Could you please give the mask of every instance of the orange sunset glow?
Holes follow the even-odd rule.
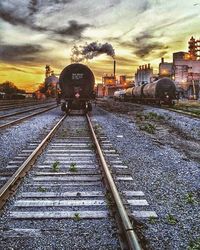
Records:
[[[173,51],[187,51],[187,42],[191,35],[198,37],[200,1],[189,1],[185,0],[181,1],[144,0],[138,1],[120,0],[98,1],[89,0],[83,1],[79,0],[75,1],[56,1],[52,0],[44,1],[18,1],[17,8],[14,0],[9,0],[0,2],[0,83],[6,81],[10,81],[14,83],[20,88],[26,89],[28,91],[35,91],[44,80],[45,65],[49,63],[56,74],[59,74],[63,68],[71,62],[70,56],[72,47],[76,44],[77,46],[96,41],[103,43],[107,42],[111,44],[115,51],[117,66],[117,75],[126,74],[131,77],[134,73],[138,65],[151,62],[155,69],[160,61],[160,57],[164,56],[167,60],[171,60]],[[85,64],[89,65],[94,72],[96,77],[96,82],[101,82],[101,76],[105,73],[112,73],[113,67],[112,58],[106,55],[100,55],[91,60],[83,61]]]

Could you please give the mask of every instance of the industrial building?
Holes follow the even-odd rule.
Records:
[[[115,91],[119,89],[125,89],[129,87],[133,86],[133,81],[128,81],[126,75],[121,75],[118,77],[116,77],[116,62],[114,59],[113,66],[113,74],[110,75],[106,74],[102,76],[102,83],[97,84],[96,90],[97,94],[98,97],[109,96],[113,96]]]
[[[163,58],[162,57],[161,62],[159,65],[159,77],[168,77],[174,80],[179,91],[181,91],[184,97],[193,98],[194,98],[198,97],[198,93],[200,88],[200,40],[195,40],[195,38],[191,37],[188,43],[188,52],[184,52],[182,51],[173,53],[173,62],[165,62]]]
[[[152,68],[150,64],[146,65],[143,65],[138,68],[136,73],[135,74],[135,85],[138,86],[144,84],[146,82],[151,82],[153,75],[153,66]]]

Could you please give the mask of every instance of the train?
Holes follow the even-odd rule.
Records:
[[[60,88],[59,99],[63,101],[61,105],[61,110],[67,113],[68,113],[72,110],[82,110],[87,113],[87,112],[92,111],[92,106],[91,102],[95,97],[94,87],[95,83],[95,78],[93,73],[91,69],[87,66],[83,64],[77,63],[73,63],[64,68],[61,73],[59,79],[58,86],[59,90]]]
[[[151,83],[146,83],[140,86],[136,86],[131,88],[126,89],[124,93],[122,90],[116,91],[114,94],[114,99],[129,101],[140,103],[149,104],[166,105],[173,106],[175,102],[174,102],[177,98],[177,93],[175,83],[170,79],[166,77],[165,77]]]

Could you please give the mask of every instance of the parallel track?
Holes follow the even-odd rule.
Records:
[[[35,112],[31,114],[18,118],[8,122],[7,121],[0,125],[0,129],[3,129],[9,127],[13,125],[15,125],[23,121],[33,117],[35,116],[46,112],[57,107],[57,105],[55,106],[54,104],[53,106],[47,105],[48,106],[44,106],[36,109],[42,109],[41,111]],[[0,120],[7,119],[5,118],[12,117],[16,117],[14,116],[18,115],[32,111],[36,110],[35,109],[31,109],[31,110],[18,112],[3,116],[0,117]],[[49,108],[46,108],[47,107]]]
[[[20,208],[19,212],[8,212],[17,219],[48,219],[73,218],[75,212],[71,211],[60,211],[55,212],[46,210],[51,204],[51,200],[44,199],[54,197],[58,199],[60,194],[64,197],[73,197],[75,194],[75,200],[62,200],[61,196],[59,201],[54,199],[53,206],[71,206],[81,206],[88,203],[87,207],[93,205],[93,200],[81,200],[82,194],[83,197],[99,196],[102,191],[90,192],[87,191],[83,192],[63,192],[64,185],[70,186],[71,185],[75,188],[83,185],[82,188],[86,185],[96,185],[100,180],[98,167],[93,174],[94,167],[92,151],[90,147],[92,138],[96,151],[96,154],[101,166],[101,172],[102,178],[107,190],[110,194],[112,198],[112,210],[110,213],[115,215],[121,236],[120,244],[123,249],[133,249],[137,250],[142,249],[139,243],[131,222],[129,218],[127,210],[124,205],[120,194],[114,181],[105,157],[111,157],[113,164],[115,164],[116,170],[125,168],[119,160],[115,153],[111,153],[115,150],[108,150],[110,145],[106,138],[102,137],[105,142],[102,149],[95,133],[90,117],[86,115],[89,130],[91,137],[72,136],[65,139],[60,136],[56,136],[58,130],[61,129],[66,116],[63,116],[45,138],[28,157],[16,171],[8,180],[0,190],[0,207],[2,208],[16,190],[23,178],[29,171],[43,150],[47,151],[47,157],[46,162],[36,168],[32,178],[34,181],[30,185],[38,187],[45,185],[47,189],[58,185],[61,189],[60,193],[46,191],[44,193],[30,192],[22,194],[22,197],[15,201],[16,206]],[[95,208],[89,214],[83,211],[77,211],[82,218],[104,218],[107,212],[99,210],[95,211]],[[49,163],[52,163],[54,158],[58,159],[61,169],[65,171],[51,172]],[[66,171],[66,164],[74,161],[77,164],[72,172]],[[25,211],[31,206],[41,206],[40,212]],[[106,202],[101,199],[94,202],[95,207]],[[138,192],[128,191],[127,196],[131,195],[130,192],[135,194],[132,196],[138,196]],[[127,176],[123,177],[116,177],[119,179],[131,179]],[[46,150],[47,144],[50,149]],[[26,208],[24,213],[22,207]],[[46,207],[43,212],[43,205]],[[138,203],[141,205],[143,200]],[[58,181],[64,181],[63,184]]]
[[[153,105],[143,104],[142,103],[140,104],[129,101],[126,101],[126,103],[132,103],[136,105],[140,105],[149,106],[154,108],[158,108],[170,111],[177,113],[182,114],[186,116],[188,116],[194,118],[198,120],[200,119],[200,116],[199,116],[188,111],[186,111],[178,109],[171,108],[160,106]],[[98,99],[100,100],[101,103],[102,101],[102,100]],[[103,101],[104,102],[104,99]]]
[[[0,115],[0,119],[3,119],[9,117],[15,116],[21,114],[28,113],[26,112],[34,111],[39,109],[49,107],[53,105],[51,104],[47,105],[42,105],[38,107],[34,108],[25,109],[25,110],[23,109],[20,111],[15,112],[3,115]]]
[[[182,110],[170,108],[163,108],[163,109],[171,111],[177,113],[185,115],[199,120],[200,118],[200,116],[197,115],[190,112],[189,112]]]
[[[12,103],[8,104],[10,103],[4,105],[0,105],[0,112],[7,111],[15,109],[17,109],[32,107],[43,104],[53,104],[53,102],[52,101],[42,102],[38,101],[34,101],[32,102],[26,102],[22,103],[24,102],[18,103]]]

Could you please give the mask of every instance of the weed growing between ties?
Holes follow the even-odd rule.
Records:
[[[93,150],[97,149],[96,148],[94,144],[90,144],[88,147],[89,149]]]
[[[70,166],[69,171],[72,172],[77,172],[77,170],[78,172],[76,163],[71,163]]]
[[[40,192],[46,192],[46,189],[40,186],[38,188],[39,193]]]
[[[189,204],[194,204],[198,202],[196,201],[194,195],[192,193],[188,193],[185,198],[186,203]]]
[[[177,224],[178,220],[171,214],[168,214],[166,218],[168,223],[169,224],[173,225]]]
[[[105,196],[107,203],[108,206],[111,206],[113,204],[112,197],[111,193],[107,190]]]
[[[149,223],[151,224],[155,224],[156,222],[156,217],[152,216],[150,216],[149,219]]]
[[[60,168],[59,164],[61,164],[57,161],[53,163],[52,166],[52,171],[54,172],[58,172]]]
[[[80,215],[79,213],[75,213],[74,215],[74,219],[73,217],[74,221],[80,221],[81,220]]]

